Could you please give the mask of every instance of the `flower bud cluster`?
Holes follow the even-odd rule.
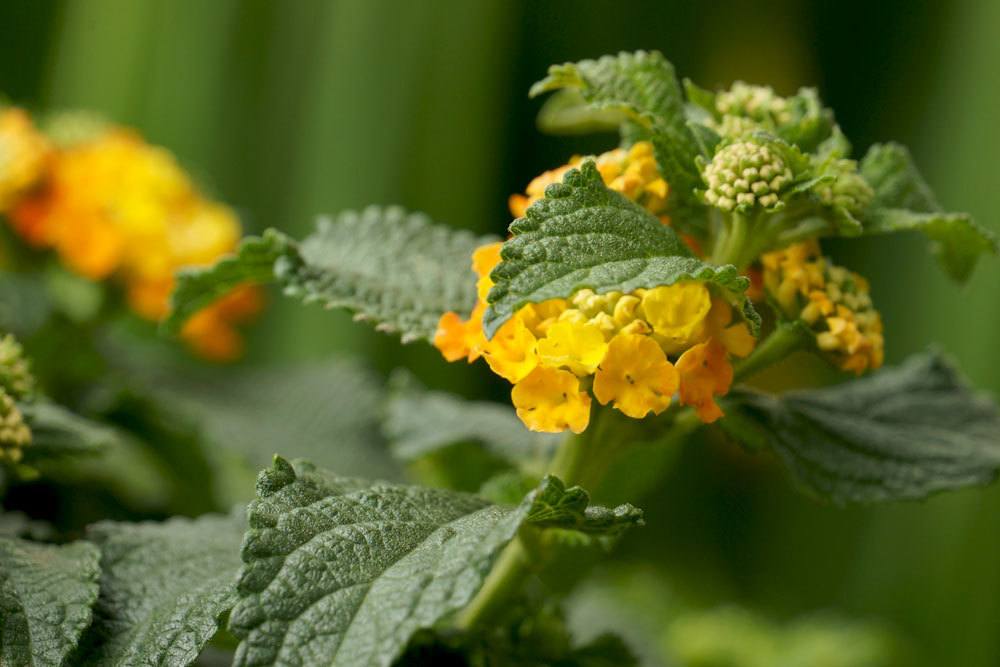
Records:
[[[774,210],[781,205],[780,194],[792,181],[792,174],[782,158],[768,146],[751,141],[741,141],[727,145],[720,149],[702,171],[703,180],[708,186],[704,194],[705,201],[709,204],[728,212],[736,210],[744,211],[757,207],[767,210]]]
[[[652,144],[641,140],[627,149],[619,148],[593,157],[598,170],[607,186],[641,205],[651,213],[667,221],[664,215],[669,188],[659,171],[653,152]],[[516,217],[523,217],[528,207],[543,196],[547,185],[560,182],[567,171],[580,165],[587,158],[575,155],[567,164],[544,173],[532,180],[527,187],[525,194],[511,195],[509,202],[510,212]]]
[[[30,369],[29,364],[23,353],[23,348],[13,335],[8,334],[0,339],[0,390],[17,399],[22,399],[28,396],[34,391],[35,381]]]
[[[729,90],[718,93],[716,97],[716,108],[724,116],[733,116],[747,118],[770,127],[774,127],[790,123],[793,118],[792,110],[787,99],[777,95],[770,86],[751,85],[741,81],[736,81]]]
[[[792,245],[782,250],[765,254],[762,258],[765,290],[788,317],[803,320],[815,332],[817,345],[840,369],[858,374],[882,366],[884,358],[883,326],[880,315],[873,305],[867,281],[861,276],[831,262],[821,254],[818,243],[811,241]]]
[[[23,456],[23,448],[31,444],[31,432],[14,400],[7,392],[0,390],[0,463],[6,463],[11,464],[19,462]]]
[[[845,159],[837,159],[825,171],[836,178],[832,181],[819,187],[817,191],[823,205],[840,207],[855,215],[859,214],[865,210],[874,198],[874,190],[858,172],[856,161]]]
[[[114,279],[124,286],[129,306],[145,319],[158,320],[167,315],[176,272],[181,268],[208,265],[235,249],[242,231],[233,209],[204,197],[168,151],[148,144],[132,131],[81,118],[52,123],[59,136],[49,142],[34,127],[29,116],[17,108],[0,113],[0,212],[5,213],[15,230],[28,244],[54,250],[67,268],[91,280]],[[209,306],[195,325],[187,325],[181,335],[199,354],[221,361],[239,356],[243,341],[234,326],[260,309],[260,296],[242,288],[242,297]]]
[[[580,290],[567,299],[555,299],[523,307],[487,341],[480,325],[490,282],[489,273],[499,261],[499,243],[479,249],[472,264],[479,275],[480,302],[468,321],[451,312],[442,317],[434,343],[448,360],[485,358],[492,370],[513,384],[512,401],[520,418],[531,430],[556,432],[568,429],[581,433],[590,421],[591,394],[602,404],[608,404],[635,419],[663,412],[678,393],[680,404],[692,406],[704,422],[711,422],[723,415],[714,398],[729,391],[733,373],[729,356],[746,356],[756,344],[744,322],[733,323],[733,309],[725,300],[713,296],[707,284],[694,281],[624,293],[597,294],[589,289]]]

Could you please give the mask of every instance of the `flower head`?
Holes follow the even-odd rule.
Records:
[[[677,391],[679,384],[679,374],[658,344],[647,336],[635,334],[619,334],[613,338],[594,378],[593,392],[598,401],[605,405],[612,401],[614,406],[628,416],[637,419],[645,417],[649,412],[660,415],[670,404],[672,395]]]
[[[822,255],[817,242],[811,241],[792,245],[782,250],[764,254],[763,259],[765,289],[787,317],[803,320],[816,334],[816,345],[841,369],[859,374],[882,365],[884,358],[884,342],[881,318],[872,303],[867,282],[862,276],[835,265]]]
[[[513,404],[519,417],[530,430],[546,432],[559,432],[569,429],[577,434],[585,430],[589,422],[591,399],[586,393],[580,391],[578,378],[570,372],[540,365],[514,386],[511,394]]]
[[[725,211],[748,210],[757,207],[766,210],[774,210],[781,207],[781,193],[792,181],[792,173],[780,155],[766,145],[751,141],[739,141],[726,145],[720,149],[702,171],[702,177],[707,186],[704,196],[706,202]]]

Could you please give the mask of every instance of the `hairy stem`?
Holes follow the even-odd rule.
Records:
[[[569,436],[561,443],[546,472],[559,478],[568,486],[579,485],[588,488],[594,488],[621,450],[633,441],[634,432],[621,427],[621,422],[609,407],[595,410],[595,419],[583,434]],[[516,536],[500,555],[479,592],[457,618],[456,624],[459,628],[466,629],[494,621],[506,608],[509,601],[520,593],[526,579],[532,575],[532,562],[522,539]],[[684,427],[687,434],[687,420]]]

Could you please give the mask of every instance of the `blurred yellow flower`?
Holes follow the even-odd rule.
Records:
[[[511,397],[518,416],[530,430],[545,432],[560,432],[568,429],[578,434],[587,428],[589,421],[591,399],[585,392],[579,391],[579,379],[570,372],[540,365],[513,387]]]
[[[21,109],[15,108],[0,109],[0,212],[6,212],[17,199],[35,185],[42,174],[49,149],[48,142],[34,127],[29,115]]]

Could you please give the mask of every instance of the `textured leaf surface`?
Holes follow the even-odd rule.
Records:
[[[497,240],[433,223],[426,215],[408,213],[402,209],[370,207],[361,212],[343,212],[333,220],[321,219],[317,231],[301,242],[299,258],[283,257],[276,264],[278,278],[287,293],[330,308],[341,307],[354,311],[356,319],[374,322],[378,330],[400,334],[404,343],[419,339],[432,339],[441,315],[449,310],[468,315],[476,301],[475,276],[471,269],[471,254],[477,246]]]
[[[95,546],[84,541],[61,546],[34,543],[11,537],[0,537],[0,664],[14,666],[60,666],[73,649],[80,635],[91,619],[91,607],[98,596],[99,552]]]
[[[397,477],[400,472],[392,462],[378,423],[384,395],[378,380],[373,373],[356,361],[345,357],[332,357],[325,360],[301,365],[218,371],[195,367],[179,374],[171,365],[152,372],[149,364],[134,371],[153,394],[173,411],[188,419],[200,428],[211,444],[237,453],[257,470],[269,464],[277,450],[292,456],[305,458],[345,474],[376,478]]]
[[[615,536],[632,527],[643,525],[643,511],[629,504],[624,504],[612,509],[599,506],[590,506],[590,496],[585,490],[578,486],[567,488],[561,480],[552,476],[547,476],[536,491],[529,495],[532,505],[527,518],[528,522],[539,527],[552,527],[569,529],[585,533]]]
[[[567,172],[563,183],[549,186],[544,197],[529,208],[525,217],[517,220],[511,226],[513,237],[503,245],[501,264],[491,273],[495,285],[488,298],[491,305],[483,316],[484,331],[490,336],[523,305],[555,298],[566,298],[579,289],[589,288],[598,293],[613,291],[631,292],[636,289],[668,285],[685,280],[700,280],[712,283],[756,326],[755,314],[743,295],[749,283],[732,265],[716,267],[695,258],[674,232],[634,203],[605,187],[593,162],[585,162],[580,169]]]
[[[243,640],[237,652],[236,665],[389,665],[400,653],[416,630],[429,627],[466,604],[478,589],[501,547],[510,540],[528,511],[528,505],[512,508],[492,505],[481,498],[449,491],[338,479],[302,463],[296,470],[279,458],[272,468],[260,474],[257,499],[249,507],[249,529],[243,547],[244,566],[239,584],[240,600],[231,616],[230,629]]]
[[[865,221],[864,230],[865,234],[882,234],[916,230],[926,236],[931,242],[931,251],[948,275],[959,282],[967,280],[981,255],[997,255],[1000,251],[1000,246],[994,234],[976,224],[967,213],[916,213],[908,210],[883,208],[870,211]]]
[[[941,208],[929,187],[917,169],[907,148],[895,143],[873,145],[860,163],[859,169],[862,176],[872,187],[875,193],[873,206],[880,208],[906,209],[920,213],[940,212]]]
[[[683,94],[672,65],[658,52],[640,51],[553,66],[549,69],[548,76],[530,89],[532,96],[555,90],[578,90],[582,99],[597,113],[612,111],[625,113],[646,130],[649,139],[653,142],[659,167],[672,188],[668,204],[673,210],[688,213],[699,208],[693,190],[701,185],[701,177],[694,160],[700,153],[699,143],[687,123]]]
[[[186,269],[177,273],[177,285],[170,299],[170,313],[162,326],[165,331],[175,334],[179,332],[186,321],[197,312],[222,297],[235,287],[247,283],[266,284],[274,281],[274,266],[277,259],[286,254],[294,252],[294,244],[288,237],[273,229],[269,229],[260,237],[248,237],[243,240],[235,253],[225,257],[210,267]]]
[[[91,528],[88,536],[100,547],[102,572],[99,598],[94,615],[94,623],[85,635],[74,665],[160,665],[183,666],[194,662],[202,648],[217,630],[219,617],[233,606],[236,596],[236,578],[240,567],[239,548],[245,526],[243,512],[228,516],[204,516],[195,520],[176,518],[163,523],[100,523]]]
[[[394,387],[387,402],[386,417],[383,429],[395,455],[404,460],[412,460],[459,442],[474,441],[481,443],[494,454],[514,464],[547,457],[559,441],[559,436],[535,433],[525,428],[510,407],[496,403],[464,400],[450,393],[430,391],[420,386],[417,381],[407,376],[398,376],[393,380]]]
[[[915,357],[898,368],[882,370],[866,378],[831,387],[772,396],[746,392],[730,396],[726,403],[740,412],[739,429],[728,428],[732,434],[754,446],[771,445],[806,489],[839,503],[921,498],[935,492],[993,481],[1000,466],[1000,414],[992,402],[969,391],[952,367],[934,353]]]

